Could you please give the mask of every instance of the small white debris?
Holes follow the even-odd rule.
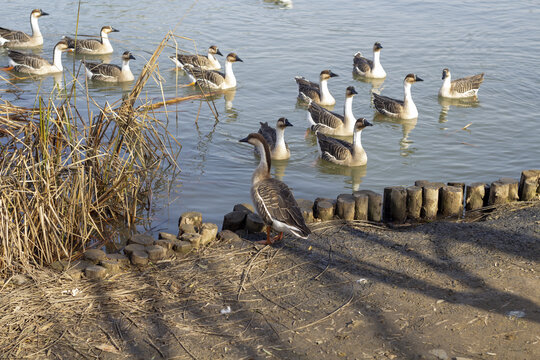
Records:
[[[362,278],[355,281],[360,284],[364,284],[368,282],[368,280],[364,278]]]
[[[510,318],[522,318],[526,316],[525,312],[521,311],[510,311],[505,315]]]
[[[231,313],[231,308],[232,307],[228,306],[225,308],[220,310],[220,313],[223,314],[227,314]]]
[[[442,299],[440,299],[436,301],[436,304],[440,304],[446,301]]]
[[[75,297],[76,296],[80,293],[83,292],[77,288],[74,289],[68,290],[66,290],[62,291],[62,294],[71,295]]]

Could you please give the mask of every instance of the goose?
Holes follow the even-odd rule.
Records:
[[[299,94],[301,93],[310,98],[316,103],[326,106],[330,105],[334,105],[336,101],[329,91],[327,82],[330,78],[339,76],[330,70],[323,70],[320,74],[320,80],[319,84],[310,81],[300,76],[296,76],[295,79],[299,89],[299,93],[298,97],[300,101],[305,101],[303,97]]]
[[[346,97],[344,107],[344,116],[331,111],[317,104],[311,99],[304,95],[304,99],[308,104],[308,122],[310,123],[312,131],[317,131],[328,135],[347,136],[353,135],[354,125],[356,120],[352,111],[352,104],[353,98],[357,93],[353,85],[346,88]]]
[[[53,52],[53,63],[51,64],[50,62],[38,55],[32,54],[27,54],[16,51],[9,51],[8,55],[10,58],[9,64],[11,66],[2,70],[14,70],[23,73],[40,75],[54,73],[58,73],[63,71],[63,68],[61,58],[62,52],[68,50],[68,43],[64,40],[60,40],[55,46]]]
[[[273,243],[282,239],[284,232],[291,234],[302,239],[306,239],[311,232],[305,223],[304,219],[297,203],[289,187],[283,182],[270,176],[271,160],[270,153],[270,149],[262,134],[256,133],[252,133],[238,142],[245,142],[254,146],[261,155],[259,164],[252,176],[251,197],[259,215],[267,226],[267,238],[264,244],[268,245]],[[270,227],[279,232],[279,235],[274,238],[270,238]]]
[[[327,136],[325,134],[318,132],[316,134],[321,156],[325,160],[339,165],[350,166],[361,166],[367,164],[367,155],[361,144],[361,134],[363,129],[368,126],[372,126],[373,125],[364,118],[360,118],[355,122],[353,140],[352,144],[343,140],[338,139]]]
[[[217,70],[221,69],[221,65],[214,55],[218,55],[223,56],[217,46],[213,45],[209,47],[207,56],[199,55],[193,55],[181,54],[173,55],[169,57],[179,68],[183,69],[186,64],[190,64],[200,68],[204,70]]]
[[[412,119],[418,117],[418,112],[411,95],[411,85],[418,81],[424,81],[414,74],[411,73],[406,76],[404,80],[404,99],[403,101],[379,95],[376,93],[372,92],[373,98],[373,103],[377,111],[386,116],[404,119]]]
[[[222,90],[236,87],[237,84],[235,76],[233,72],[232,65],[235,62],[244,62],[234,53],[229,53],[226,58],[225,69],[224,73],[213,70],[204,70],[198,67],[192,65],[186,66],[187,72],[192,81],[192,84],[199,83],[199,86],[206,86],[212,89],[220,89]]]
[[[29,48],[43,45],[43,37],[41,33],[39,28],[38,21],[39,17],[49,15],[49,14],[45,12],[40,9],[33,9],[30,16],[30,21],[32,30],[32,34],[31,36],[21,31],[17,31],[4,28],[0,26],[0,46],[5,46],[11,48]]]
[[[135,57],[129,51],[125,51],[122,56],[122,67],[112,64],[89,62],[81,60],[82,64],[85,66],[87,77],[92,80],[108,82],[125,82],[135,80],[129,65],[130,60],[135,60]]]
[[[373,61],[370,60],[362,56],[361,52],[357,52],[354,57],[353,62],[354,67],[353,69],[353,73],[367,78],[382,79],[387,75],[380,62],[380,50],[384,47],[378,42],[376,42],[373,47]]]
[[[455,80],[451,81],[451,74],[449,69],[445,68],[442,73],[442,77],[443,83],[439,91],[439,96],[447,98],[457,98],[472,97],[477,95],[480,86],[484,79],[484,73],[462,78]]]
[[[290,151],[286,143],[284,138],[284,134],[286,127],[293,126],[286,118],[282,117],[277,120],[276,127],[275,129],[269,126],[267,122],[260,122],[260,128],[258,132],[260,134],[264,137],[268,145],[269,145],[271,158],[273,160],[282,160],[290,158]]]
[[[118,32],[120,31],[110,26],[102,26],[100,34],[100,40],[94,39],[74,39],[70,37],[64,36],[64,39],[67,40],[71,48],[74,48],[74,52],[78,54],[94,55],[98,55],[109,54],[113,52],[113,48],[108,38],[108,34],[112,32]]]

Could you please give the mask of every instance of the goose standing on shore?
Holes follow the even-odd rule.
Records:
[[[330,135],[345,136],[349,136],[353,135],[354,127],[356,119],[355,118],[352,111],[352,104],[353,98],[357,93],[353,85],[346,88],[346,95],[344,107],[344,116],[331,111],[317,104],[311,99],[304,95],[304,101],[308,102],[308,114],[307,119],[311,126],[311,130]]]
[[[208,50],[207,56],[201,55],[195,55],[181,54],[173,55],[169,57],[179,68],[183,69],[185,65],[190,64],[196,67],[198,67],[204,70],[217,70],[221,69],[221,66],[215,55],[219,55],[222,56],[222,54],[216,45],[211,45]]]
[[[373,98],[373,104],[377,111],[386,116],[404,119],[412,119],[418,117],[418,112],[416,106],[412,100],[411,89],[412,84],[418,81],[424,81],[414,74],[411,73],[406,76],[404,80],[404,99],[403,101],[376,94],[377,93],[372,92]]]
[[[130,60],[135,60],[135,57],[129,51],[125,51],[122,56],[122,67],[112,64],[89,62],[82,60],[81,61],[85,67],[87,76],[89,79],[94,80],[108,82],[125,82],[135,80],[129,65]]]
[[[320,80],[319,84],[310,81],[300,76],[296,76],[295,79],[298,86],[299,95],[298,96],[298,100],[305,101],[304,97],[301,96],[302,92],[306,96],[311,99],[316,103],[325,106],[334,105],[336,101],[329,91],[327,82],[330,78],[339,76],[330,70],[323,70],[320,74]]]
[[[38,19],[42,16],[50,15],[48,13],[44,12],[40,9],[33,9],[30,16],[30,21],[32,30],[32,34],[31,36],[21,31],[17,31],[4,28],[0,26],[0,46],[5,46],[11,48],[29,48],[43,45],[43,38],[38,25]]]
[[[355,122],[353,140],[352,144],[346,141],[330,137],[322,133],[318,132],[316,134],[321,156],[325,160],[339,165],[348,166],[361,166],[367,164],[367,155],[361,144],[361,134],[363,129],[368,126],[372,126],[373,125],[364,118],[360,118]]]
[[[373,61],[370,60],[362,56],[361,52],[357,52],[354,57],[353,62],[354,67],[353,72],[354,74],[368,78],[379,79],[383,79],[387,75],[380,62],[380,50],[384,47],[378,42],[376,42],[373,47]]]
[[[275,129],[269,126],[267,122],[260,122],[260,128],[258,133],[262,135],[266,141],[269,146],[272,160],[284,160],[290,158],[290,151],[286,142],[285,143],[284,134],[286,127],[293,126],[286,118],[283,117],[279,119],[278,118]]]
[[[52,64],[41,56],[33,54],[27,54],[16,51],[9,51],[8,55],[10,58],[9,64],[11,66],[2,70],[14,70],[23,73],[41,75],[53,73],[59,73],[63,71],[62,60],[61,62],[62,53],[68,49],[68,43],[64,40],[60,40],[55,46],[53,52],[53,62]]]
[[[236,87],[237,83],[235,76],[233,72],[232,65],[235,62],[244,62],[234,53],[229,53],[226,58],[225,69],[224,73],[213,70],[204,70],[198,67],[191,65],[186,65],[185,69],[193,84],[198,83],[202,87],[208,87],[211,89],[220,89],[222,90]]]
[[[439,91],[439,96],[447,98],[458,98],[473,97],[477,95],[480,86],[484,79],[484,73],[458,79],[451,81],[451,74],[449,69],[445,68],[442,73],[442,77],[443,83]]]
[[[69,47],[74,48],[74,52],[78,54],[93,55],[100,55],[109,54],[113,52],[113,48],[108,38],[108,34],[112,32],[118,32],[120,31],[110,26],[102,26],[100,34],[100,40],[94,39],[83,39],[77,38],[76,40],[70,37],[64,36],[64,39],[68,41]]]
[[[246,142],[254,146],[261,155],[259,164],[252,176],[251,196],[257,212],[267,226],[267,239],[263,243],[268,245],[280,240],[283,238],[283,232],[291,234],[302,239],[306,239],[311,232],[307,226],[292,192],[286,184],[281,181],[271,177],[270,172],[271,164],[270,149],[263,136],[257,133],[251,133],[245,138],[238,141],[242,142]],[[278,236],[274,238],[270,238],[270,227],[279,232]]]

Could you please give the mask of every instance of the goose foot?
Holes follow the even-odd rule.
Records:
[[[0,70],[5,71],[10,71],[14,69],[14,66],[10,66],[6,67],[0,68]]]
[[[274,244],[274,243],[282,240],[283,238],[283,232],[281,232],[276,236],[272,238],[271,236],[270,238],[270,228],[268,228],[267,231],[267,239],[265,240],[256,241],[256,243],[262,244],[265,245],[270,245]]]

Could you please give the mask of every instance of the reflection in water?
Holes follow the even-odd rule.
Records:
[[[353,190],[354,191],[358,190],[363,179],[366,175],[367,171],[367,165],[352,167],[341,166],[324,160],[318,157],[317,162],[317,166],[318,170],[322,173],[340,175],[350,178],[350,180],[346,180],[345,183],[350,184]]]
[[[274,173],[274,175],[277,179],[282,180],[285,174],[285,170],[287,166],[289,161],[288,159],[283,159],[285,160],[272,160],[272,169]]]
[[[361,76],[353,72],[353,78],[354,80],[366,83],[370,83],[372,87],[371,86],[371,91],[380,94],[380,93],[383,88],[383,84],[385,80],[385,78],[381,79],[377,79],[367,78]]]
[[[114,54],[82,54],[78,54],[70,52],[66,53],[72,56],[66,60],[68,64],[76,60],[80,60],[84,59],[89,61],[96,62],[110,63],[113,59]],[[122,55],[122,54],[118,55],[118,56],[119,61]]]
[[[410,119],[401,119],[388,117],[376,112],[373,120],[374,122],[385,123],[396,125],[401,125],[403,135],[399,143],[400,145],[400,155],[405,157],[413,154],[417,150],[413,148],[409,148],[413,141],[408,139],[409,134],[415,127],[417,123],[418,118]]]
[[[438,101],[441,106],[441,109],[439,117],[439,123],[443,123],[447,121],[447,116],[451,106],[468,108],[472,108],[479,107],[480,103],[477,97],[473,97],[458,99],[453,99],[441,97],[438,97]]]
[[[293,1],[291,0],[264,0],[265,3],[273,4],[278,6],[281,8],[285,8],[289,9],[293,7]]]
[[[308,106],[309,105],[305,102],[297,98],[297,101],[295,107],[297,109],[303,109],[307,110]],[[333,105],[319,105],[331,111],[333,111],[335,106],[335,104]]]

